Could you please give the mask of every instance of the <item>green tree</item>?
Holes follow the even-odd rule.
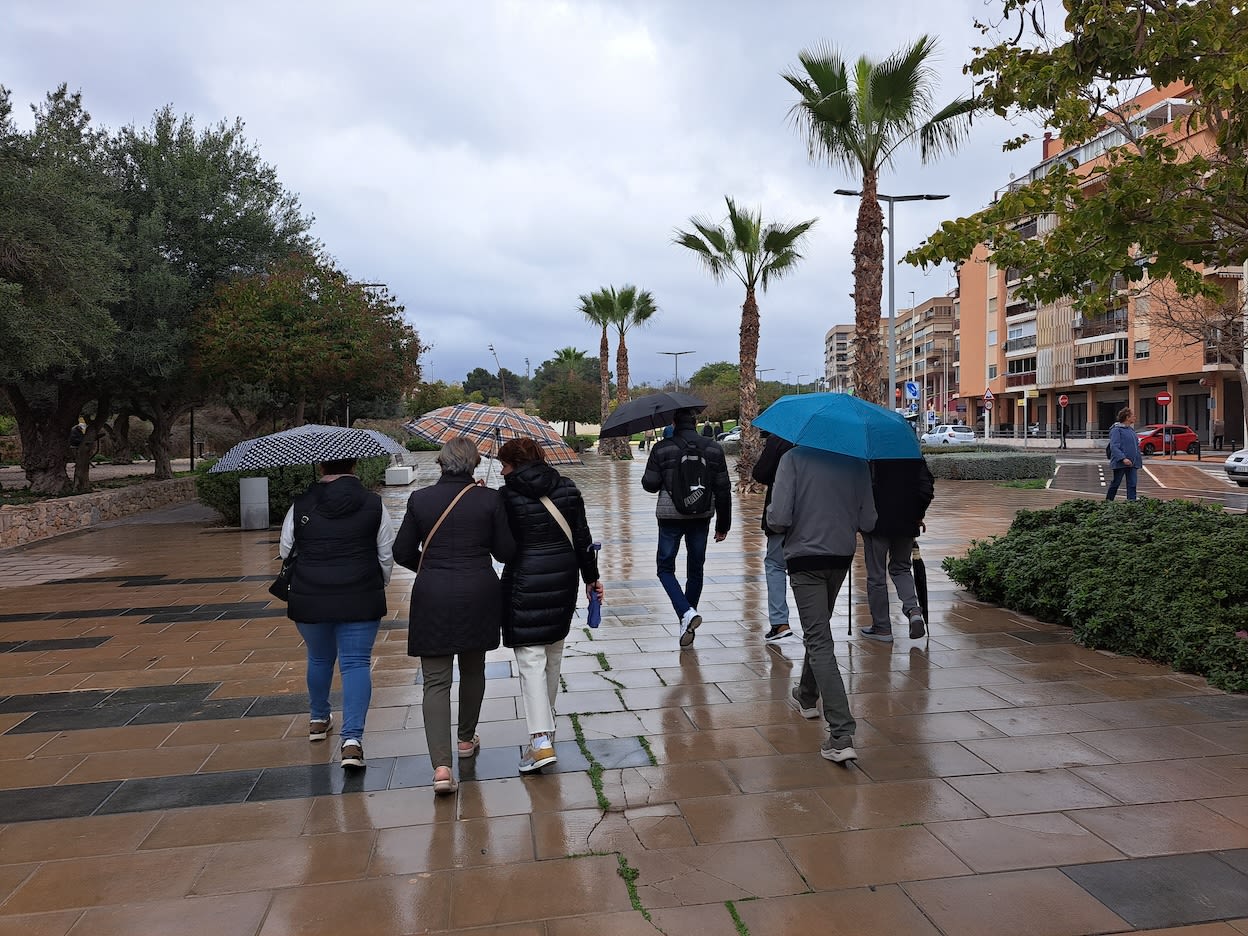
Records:
[[[797,248],[818,219],[812,219],[788,226],[775,223],[763,224],[762,213],[739,208],[730,196],[726,200],[728,212],[727,224],[721,228],[709,219],[693,217],[690,222],[696,233],[677,230],[674,242],[694,252],[707,272],[718,282],[733,276],[746,288],[741,314],[739,356],[739,408],[743,426],[741,450],[737,465],[739,488],[752,487],[751,473],[761,448],[759,433],[752,423],[758,412],[756,369],[760,329],[760,315],[755,291],[766,291],[771,282],[794,270],[803,256]]]
[[[973,98],[960,98],[936,110],[933,103],[934,72],[930,63],[936,48],[935,39],[925,36],[877,63],[863,56],[851,68],[835,49],[824,46],[799,53],[800,69],[782,75],[799,96],[789,114],[805,137],[810,157],[860,174],[860,197],[854,249],[855,354],[854,383],[863,399],[891,406],[891,401],[880,399],[882,351],[879,332],[883,266],[883,216],[878,197],[878,177],[899,150],[917,144],[923,161],[955,149],[966,133],[977,104]]]
[[[631,285],[626,285],[617,292],[614,287],[610,287],[614,309],[611,319],[618,335],[616,361],[617,403],[621,404],[630,400],[629,381],[629,360],[626,339],[627,330],[635,326],[645,326],[659,310],[651,293]]]
[[[34,109],[34,127],[24,134],[13,123],[10,91],[0,86],[0,347],[0,380],[13,407],[22,443],[22,465],[33,492],[61,494],[70,486],[65,464],[69,459],[68,431],[96,392],[98,374],[114,353],[117,328],[108,309],[124,292],[116,233],[121,217],[116,208],[116,189],[106,169],[106,132],[94,128],[80,97],[62,85]]]
[[[599,354],[599,380],[600,402],[599,425],[605,424],[610,412],[610,400],[609,383],[610,379],[608,329],[614,322],[615,305],[609,292],[603,288],[591,294],[583,294],[578,297],[578,310],[589,323],[600,328],[601,332]],[[614,440],[610,440],[604,452],[604,447],[600,442],[599,449],[600,453],[621,457],[627,445],[617,444]]]
[[[704,365],[689,378],[690,391],[707,402],[707,408],[701,413],[705,419],[718,420],[739,416],[740,367],[733,362],[715,362]],[[761,399],[762,385],[758,383],[757,390]],[[762,407],[760,398],[760,412]]]
[[[478,366],[467,374],[463,382],[463,387],[465,394],[480,393],[483,400],[502,400],[502,385],[498,374]]]
[[[598,416],[598,398],[596,380],[587,380],[584,375],[573,370],[559,369],[555,378],[543,386],[539,398],[542,418],[552,422],[564,423],[563,436],[575,435],[576,423],[592,421]]]
[[[406,403],[406,416],[417,417],[436,409],[457,404],[466,401],[463,385],[449,384],[442,381],[420,383]]]
[[[599,379],[599,360],[588,357],[586,352],[570,346],[556,351],[555,356],[539,365],[532,378],[533,393],[540,400],[542,392],[549,384],[563,379],[566,374],[573,373],[597,386]]]
[[[1088,143],[1113,145],[1091,170],[1079,170],[1077,150],[1020,180],[984,211],[946,222],[905,259],[920,265],[966,259],[978,244],[992,242],[995,263],[1025,272],[1018,294],[1045,303],[1069,297],[1087,315],[1106,311],[1117,301],[1115,279],[1137,288],[1169,279],[1177,296],[1192,299],[1176,320],[1167,313],[1157,324],[1208,339],[1235,333],[1217,326],[1226,304],[1217,284],[1202,277],[1201,265],[1240,266],[1248,254],[1248,63],[1248,18],[1235,0],[1189,3],[1178,0],[1064,0],[1061,28],[1049,25],[1041,0],[1000,0],[1005,22],[976,24],[993,44],[977,48],[968,70],[977,77],[985,105],[1001,116],[1027,118],[1056,135],[1067,151]],[[1129,101],[1144,83],[1184,99],[1171,124],[1142,114]],[[1248,398],[1242,336],[1234,354],[1244,395]],[[1028,144],[1033,137],[1024,135],[1005,142],[1007,151]],[[1045,219],[1048,234],[1033,237],[1036,219]],[[1194,146],[1196,134],[1206,135],[1205,144]]]

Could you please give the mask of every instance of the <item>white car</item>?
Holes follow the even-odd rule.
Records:
[[[1244,448],[1233,453],[1225,460],[1224,467],[1229,479],[1242,487],[1248,487],[1248,448]]]
[[[968,426],[958,425],[937,425],[930,431],[921,435],[921,442],[926,445],[975,444],[977,440],[974,430]]]

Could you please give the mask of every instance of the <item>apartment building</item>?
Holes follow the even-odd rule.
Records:
[[[852,370],[852,345],[854,334],[854,324],[836,324],[825,333],[825,359],[824,378],[827,389],[834,392],[847,392],[853,387]]]
[[[968,422],[989,416],[994,432],[1022,433],[1024,425],[1036,423],[1055,432],[1061,420],[1070,433],[1102,434],[1111,426],[1120,407],[1129,406],[1138,414],[1138,425],[1167,421],[1189,425],[1208,441],[1213,418],[1225,419],[1228,437],[1243,440],[1244,402],[1234,366],[1221,360],[1212,342],[1203,343],[1150,323],[1149,303],[1157,301],[1159,283],[1148,290],[1118,282],[1117,302],[1106,314],[1086,317],[1076,312],[1068,299],[1040,305],[1018,296],[1023,271],[997,268],[988,245],[981,245],[959,269],[952,335],[956,357],[955,379],[960,384]],[[1206,129],[1191,133],[1177,121],[1191,111],[1184,87],[1175,85],[1146,92],[1133,100],[1133,123],[1141,132],[1170,134],[1197,152],[1210,145]],[[1059,160],[1074,160],[1082,169],[1090,168],[1125,140],[1117,127],[1077,147],[1064,147],[1059,140],[1045,138],[1041,162],[1013,186],[1041,177]],[[1228,300],[1243,303],[1243,268],[1205,269],[1204,274],[1223,288]],[[1019,228],[1025,236],[1042,237],[1054,225],[1052,216],[1027,219]],[[1157,404],[1157,396],[1164,391],[1173,400],[1167,413]],[[989,409],[985,408],[985,389],[992,391]]]
[[[921,411],[935,413],[938,422],[956,421],[958,414],[958,348],[955,311],[957,300],[955,294],[930,298],[910,308],[898,310],[895,319],[897,337],[896,365],[899,382],[913,381],[920,386],[919,407]]]

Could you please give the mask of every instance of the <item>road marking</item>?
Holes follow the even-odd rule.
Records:
[[[1161,482],[1151,470],[1142,466],[1140,470],[1144,471],[1156,484],[1164,490],[1168,486]]]

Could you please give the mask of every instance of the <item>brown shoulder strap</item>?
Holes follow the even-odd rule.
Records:
[[[444,521],[459,501],[475,484],[466,486],[453,498],[424,539],[421,549],[421,554],[416,572],[417,577],[420,573],[427,551],[430,542]]]
[[[543,505],[555,520],[567,538],[570,545],[575,549],[575,544],[571,530],[565,518],[555,506],[548,496],[543,496],[539,499]]]

